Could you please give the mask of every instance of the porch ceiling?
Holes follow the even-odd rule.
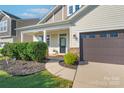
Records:
[[[32,35],[36,35],[43,34],[43,31],[39,31],[35,30],[37,31],[28,31],[23,33],[25,34]],[[69,31],[69,27],[68,29],[66,28],[64,29],[58,29],[52,30],[54,29],[50,30],[46,30],[46,33],[53,32],[58,32],[62,31],[60,32],[65,31]]]

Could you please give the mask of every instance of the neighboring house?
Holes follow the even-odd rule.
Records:
[[[16,16],[5,11],[0,11],[0,45],[1,47],[4,43],[8,42],[13,43],[11,42],[16,42],[18,38],[18,36],[16,39],[16,35],[17,33],[15,29],[16,28],[26,26],[32,25],[37,23],[39,20],[40,19],[22,19]]]
[[[48,13],[44,18],[35,25],[28,26],[16,29],[17,31],[21,31],[21,42],[26,42],[31,41],[25,37],[29,35],[33,37],[32,41],[40,41],[47,42],[49,47],[49,55],[53,55],[55,54],[62,55],[70,51],[75,53],[80,54],[80,61],[84,61],[84,60],[88,61],[99,62],[104,62],[111,63],[124,64],[124,29],[124,6],[108,6],[104,5],[100,6],[96,5],[85,5],[87,6],[79,5],[68,6],[64,5],[57,5],[59,6],[55,6],[53,10]]]

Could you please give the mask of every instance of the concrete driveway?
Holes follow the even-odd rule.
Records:
[[[78,67],[76,76],[74,82],[73,87],[78,88],[105,88],[109,87],[112,88],[116,87],[121,88],[119,87],[124,87],[124,65],[110,64],[105,63],[101,63],[89,62],[89,64],[83,65],[79,65]]]

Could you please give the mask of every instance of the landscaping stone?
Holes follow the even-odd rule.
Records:
[[[13,75],[27,75],[35,73],[45,69],[45,65],[44,67],[45,63],[41,63],[30,61],[20,61],[18,60],[14,62],[9,62],[7,65],[6,62],[3,61],[2,64],[3,62],[3,67],[1,69],[5,70],[9,73]]]
[[[59,64],[59,65],[69,68],[73,69],[77,69],[78,64],[71,65],[67,64],[64,63],[64,61],[60,61]]]

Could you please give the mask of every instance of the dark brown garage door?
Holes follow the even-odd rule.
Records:
[[[80,36],[80,59],[83,60],[93,62],[100,62],[107,63],[120,64],[124,64],[124,33],[122,32],[112,31],[114,32],[108,32],[92,33],[81,33]]]

